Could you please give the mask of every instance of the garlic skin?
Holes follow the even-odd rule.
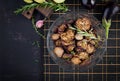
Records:
[[[40,28],[44,25],[44,21],[42,20],[38,20],[36,23],[36,27],[39,28]]]

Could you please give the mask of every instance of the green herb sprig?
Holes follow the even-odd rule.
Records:
[[[37,3],[31,3],[33,4],[28,4],[24,6],[23,6],[20,8],[14,11],[15,14],[20,14],[24,12],[25,11],[27,11],[33,8],[35,8],[39,6]]]
[[[44,7],[49,7],[53,9],[55,11],[61,11],[65,12],[68,11],[68,8],[64,3],[60,4],[55,3],[51,2],[45,2],[41,4],[39,4],[39,6]]]
[[[93,33],[89,33],[86,31],[81,31],[80,29],[70,26],[69,27],[70,29],[78,31],[76,32],[79,33],[83,36],[86,36],[91,38],[92,39],[97,39],[94,35]]]
[[[51,2],[45,2],[41,3],[34,3],[28,4],[24,6],[23,7],[18,9],[14,11],[14,13],[19,14],[20,14],[25,11],[27,11],[33,8],[39,7],[43,7],[44,8],[49,7],[55,11],[60,11],[64,12],[68,11],[68,8],[64,3],[60,4],[55,3]]]

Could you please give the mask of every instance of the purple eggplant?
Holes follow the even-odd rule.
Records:
[[[106,4],[106,6],[103,14],[102,23],[102,24],[106,31],[106,38],[108,38],[110,26],[111,26],[111,23],[113,15],[114,15],[119,11],[119,7],[116,2],[110,1]]]
[[[108,2],[107,3],[105,7],[104,13],[103,14],[103,19],[104,17],[107,21],[108,20],[112,19],[113,15],[114,15],[119,11],[119,7],[116,2],[110,1]]]
[[[85,7],[90,10],[91,9],[93,9],[96,3],[96,0],[81,0],[81,4]]]

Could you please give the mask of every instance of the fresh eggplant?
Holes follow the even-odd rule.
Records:
[[[107,21],[111,19],[112,19],[113,15],[114,15],[119,11],[119,7],[116,2],[110,1],[106,4],[106,5],[103,15],[103,19],[104,17]]]
[[[96,1],[97,0],[81,0],[81,4],[88,9],[93,9],[95,7]]]
[[[106,4],[106,5],[103,15],[102,21],[102,25],[103,25],[106,31],[106,38],[108,38],[109,31],[109,27],[110,28],[113,15],[114,15],[119,11],[119,7],[116,2],[110,1]]]

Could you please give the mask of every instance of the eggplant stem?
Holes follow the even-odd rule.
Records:
[[[106,30],[106,37],[108,40],[109,32],[109,28],[104,29]]]
[[[102,20],[102,24],[105,29],[106,33],[106,37],[108,40],[109,31],[111,24],[111,20],[110,18],[107,22],[106,18],[103,18]]]

